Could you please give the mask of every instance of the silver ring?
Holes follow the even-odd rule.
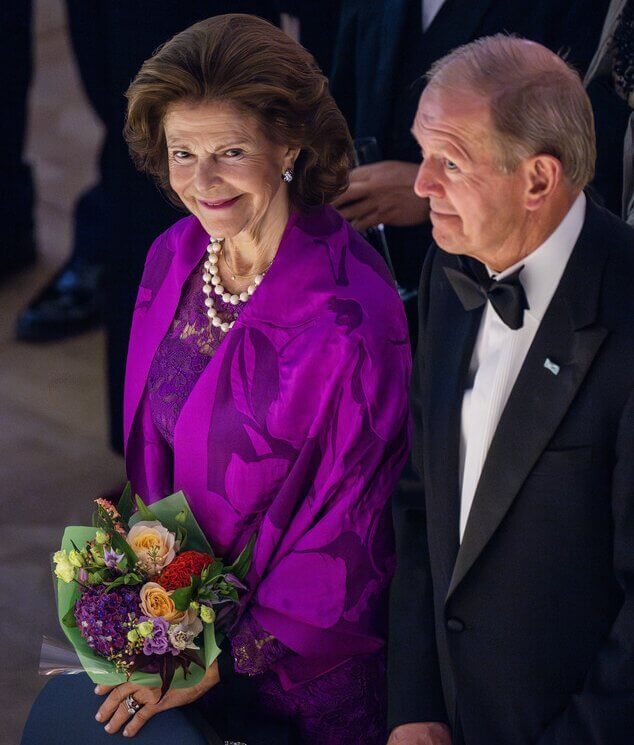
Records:
[[[131,693],[124,699],[124,703],[127,709],[129,715],[133,715],[137,713],[140,709],[142,705],[138,703],[135,699]]]

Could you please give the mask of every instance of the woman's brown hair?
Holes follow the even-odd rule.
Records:
[[[219,101],[226,102],[256,118],[268,138],[277,144],[301,148],[294,167],[295,176],[289,187],[291,202],[298,207],[328,203],[346,189],[351,161],[352,143],[346,122],[330,94],[327,81],[308,52],[278,28],[257,17],[243,14],[228,14],[213,17],[192,26],[172,38],[145,62],[127,91],[128,111],[124,134],[136,167],[153,176],[161,188],[174,203],[182,207],[182,203],[170,187],[167,152],[163,128],[163,119],[169,105],[190,101],[194,105],[202,102]]]

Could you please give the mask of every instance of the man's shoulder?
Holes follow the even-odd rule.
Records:
[[[587,251],[597,253],[604,262],[602,286],[603,308],[622,314],[625,312],[634,313],[634,293],[631,289],[634,285],[634,229],[611,212],[589,201],[586,222],[583,233]]]
[[[591,238],[595,239],[598,245],[604,245],[611,251],[620,256],[627,265],[634,265],[634,228],[626,222],[605,208],[588,199],[586,221],[591,231]]]

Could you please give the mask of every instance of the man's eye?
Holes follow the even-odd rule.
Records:
[[[457,171],[458,167],[455,162],[452,161],[448,159],[445,159],[445,168],[449,171]]]
[[[230,150],[225,151],[225,155],[230,158],[235,158],[240,156],[243,154],[243,150],[236,148],[232,149],[228,149]]]

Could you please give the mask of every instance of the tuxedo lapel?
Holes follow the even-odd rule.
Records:
[[[586,224],[572,254],[559,286],[536,334],[501,417],[485,461],[454,568],[448,595],[453,593],[490,539],[516,497],[528,475],[564,417],[607,333],[595,320],[605,257],[597,248],[601,246],[596,208],[588,201]]]
[[[442,495],[442,499],[428,500],[430,523],[434,525],[434,534],[430,539],[442,555],[444,586],[448,588],[459,545],[459,525],[460,503],[459,483],[460,461],[459,457],[461,401],[467,380],[469,365],[483,309],[466,312],[441,269],[441,276],[436,286],[443,299],[435,305],[439,316],[430,319],[429,329],[442,329],[442,333],[432,334],[426,352],[429,381],[426,387],[428,398],[425,407],[429,413],[429,425],[425,434],[427,458],[424,464],[434,494]],[[449,266],[458,266],[455,258],[445,254],[441,261]]]

